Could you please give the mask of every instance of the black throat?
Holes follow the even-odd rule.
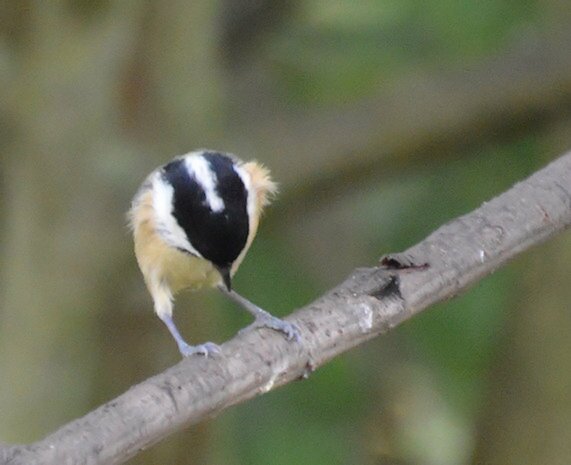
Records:
[[[249,220],[247,210],[248,193],[240,176],[236,173],[232,159],[222,154],[214,152],[206,152],[201,156],[207,161],[215,178],[215,191],[225,204],[221,211],[212,211],[203,188],[189,172],[183,158],[172,161],[163,167],[163,177],[174,189],[172,214],[187,236],[192,246],[205,258],[219,268],[228,268],[234,262],[246,245],[249,231]]]

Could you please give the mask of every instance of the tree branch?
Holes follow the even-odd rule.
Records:
[[[120,464],[174,431],[213,416],[227,408],[289,382],[302,378],[334,357],[392,328],[433,304],[456,295],[522,251],[551,237],[571,225],[571,152],[480,208],[443,226],[423,241],[403,253],[386,257],[379,267],[358,269],[344,282],[311,304],[297,311],[289,318],[301,328],[303,341],[297,344],[287,341],[276,332],[261,330],[239,335],[222,346],[222,356],[214,358],[192,357],[133,387],[125,393],[81,418],[70,423],[37,443],[0,449],[0,463],[12,465],[35,464]]]

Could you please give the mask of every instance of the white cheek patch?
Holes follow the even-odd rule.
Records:
[[[189,173],[201,187],[205,194],[208,205],[213,212],[219,212],[225,209],[225,205],[223,200],[216,191],[216,185],[217,181],[215,173],[212,170],[207,160],[200,155],[194,155],[194,154],[185,158],[185,163]]]
[[[152,179],[152,196],[153,206],[155,214],[156,230],[160,237],[169,245],[175,248],[184,250],[192,254],[200,257],[201,255],[190,243],[185,233],[172,214],[174,189],[171,185],[162,178],[160,172],[156,172]]]
[[[256,206],[256,194],[257,193],[253,192],[251,180],[249,173],[240,166],[238,165],[234,165],[233,168],[238,175],[241,179],[246,191],[247,195],[247,212],[250,219],[254,217]]]

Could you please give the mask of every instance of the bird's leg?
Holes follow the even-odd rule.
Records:
[[[242,332],[250,328],[258,328],[263,327],[272,329],[280,332],[284,334],[288,340],[300,341],[300,335],[299,330],[296,325],[277,318],[259,307],[233,290],[228,290],[225,286],[221,285],[219,289],[232,300],[237,303],[255,317],[255,322],[240,331]]]
[[[178,346],[180,353],[185,357],[195,354],[203,355],[207,357],[221,352],[219,346],[211,342],[206,343],[194,346],[188,344],[181,335],[173,320],[172,313],[173,305],[172,298],[172,294],[169,288],[161,283],[152,281],[150,289],[154,302],[155,310],[160,319],[164,322],[172,336],[175,340]]]
[[[179,350],[183,357],[187,357],[194,354],[204,355],[206,357],[220,353],[220,348],[216,343],[208,342],[193,346],[188,344],[183,338],[177,328],[173,320],[172,315],[159,315],[161,319],[165,324],[178,345]]]

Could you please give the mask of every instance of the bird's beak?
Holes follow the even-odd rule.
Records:
[[[218,270],[222,277],[223,281],[224,284],[227,290],[230,291],[232,290],[231,281],[230,266],[225,266],[227,267],[218,267]]]

